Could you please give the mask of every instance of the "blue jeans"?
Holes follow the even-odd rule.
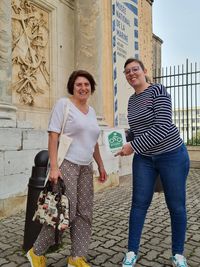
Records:
[[[183,254],[186,230],[187,219],[186,208],[186,181],[189,170],[189,158],[187,150],[184,144],[173,151],[149,157],[138,154],[135,154],[133,160],[133,186],[132,205],[130,213],[129,226],[129,233],[128,250],[137,253],[139,248],[141,235],[147,211],[151,203],[154,192],[156,178],[159,173],[162,183],[166,202],[170,213],[172,234],[172,254]]]

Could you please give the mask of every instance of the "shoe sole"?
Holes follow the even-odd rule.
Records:
[[[172,261],[172,267],[177,267],[177,265],[175,265]],[[185,266],[188,267],[188,265]]]
[[[137,264],[136,263],[132,265],[122,265],[122,267],[133,267]]]
[[[135,264],[134,262],[131,266],[130,264],[128,265],[122,263],[122,267],[134,267],[136,264],[138,260],[138,259],[137,257]]]
[[[74,265],[72,265],[68,263],[67,267],[77,267]]]
[[[28,252],[26,255],[28,259],[31,264],[31,267],[34,267],[31,257]]]
[[[132,267],[136,266],[136,262],[131,265],[126,265],[122,264],[122,267]]]

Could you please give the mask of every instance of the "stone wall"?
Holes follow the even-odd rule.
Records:
[[[153,56],[152,35],[152,5],[153,1],[143,0],[139,0],[138,3],[138,9],[139,29],[139,50],[140,58],[143,62],[147,70],[147,74],[151,79],[153,74],[153,72],[152,74],[153,62]]]
[[[7,60],[7,64],[10,75],[12,74],[12,87],[5,86],[10,93],[11,102],[18,108],[17,113],[17,120],[30,121],[35,128],[44,130],[47,126],[49,112],[56,100],[61,96],[66,95],[66,85],[69,74],[76,68],[84,68],[90,71],[94,76],[97,82],[97,91],[91,99],[91,105],[94,106],[98,116],[104,119],[107,125],[113,126],[113,120],[114,114],[113,104],[114,98],[113,94],[112,61],[112,43],[111,22],[112,18],[111,1],[105,0],[87,0],[83,1],[77,0],[37,0],[27,1],[28,5],[19,5],[20,1],[12,0],[12,6],[6,16],[5,23],[9,20],[12,24],[12,62]],[[146,1],[138,0],[139,22],[139,45],[140,57],[144,62],[148,70],[149,76],[152,76],[152,1]],[[5,40],[11,40],[11,35],[8,34],[11,29],[6,25]],[[7,48],[7,54],[11,52],[11,44]],[[9,6],[9,2],[2,1],[5,5]],[[29,51],[29,57],[25,56],[27,51]],[[27,14],[29,14],[30,20],[26,19]],[[5,81],[9,80],[4,73]],[[42,36],[42,41],[38,38]]]
[[[0,217],[8,215],[20,210],[20,209],[24,209],[27,191],[28,180],[31,174],[31,169],[34,164],[34,157],[40,150],[47,149],[47,133],[41,130],[35,130],[29,126],[28,126],[26,122],[22,123],[22,122],[16,127],[4,128],[0,128]]]
[[[28,181],[31,174],[31,169],[34,164],[34,157],[39,151],[47,148],[47,135],[46,130],[49,118],[49,113],[56,100],[62,96],[66,95],[66,85],[68,76],[74,69],[85,68],[93,74],[97,83],[97,89],[90,102],[97,112],[100,125],[113,127],[113,99],[112,54],[111,15],[112,17],[111,1],[105,0],[33,0],[29,1],[13,0],[1,0],[0,5],[1,38],[0,47],[0,217],[5,216],[25,208]],[[117,158],[107,152],[102,138],[103,128],[99,141],[102,154],[109,177],[105,184],[100,184],[97,180],[98,172],[94,163],[94,177],[95,191],[118,185],[119,177],[130,173],[131,156],[125,159]],[[149,69],[152,51],[150,47],[151,23],[151,2],[139,0],[140,14],[140,48],[142,58]]]
[[[153,77],[156,77],[161,76],[161,71],[162,67],[160,66],[162,66],[161,62],[162,60],[161,55],[162,57],[162,45],[163,41],[157,36],[154,33],[153,35]]]
[[[67,95],[66,88],[67,78],[74,68],[74,1],[61,0],[32,0],[23,5],[23,1],[12,0],[12,103],[18,108],[17,115],[17,120],[30,121],[35,129],[46,129],[50,110],[55,102],[55,100],[64,95]]]
[[[198,146],[188,146],[187,149],[188,149],[191,165],[190,163],[191,168],[195,168],[200,169],[200,147]]]
[[[47,132],[42,130],[35,130],[30,128],[26,128],[27,124],[22,125],[22,122],[19,128],[0,128],[0,218],[8,216],[20,210],[24,210],[26,206],[26,199],[29,179],[31,176],[31,170],[34,165],[34,159],[37,153],[42,150],[47,149]],[[103,137],[104,129],[102,129],[98,142],[99,142],[100,149],[104,164],[108,175],[108,179],[105,183],[101,183],[97,180],[99,175],[96,163],[94,161],[94,188],[95,192],[119,185],[119,176],[130,174],[131,166],[131,157],[127,157],[126,159],[122,159],[119,157],[114,157],[113,153],[109,153],[106,149]],[[5,134],[7,138],[5,140]]]

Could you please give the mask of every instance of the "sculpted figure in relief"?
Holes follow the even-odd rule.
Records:
[[[45,90],[49,90],[49,66],[47,66],[48,44],[49,32],[47,26],[48,22],[44,15],[44,11],[40,10],[37,8],[27,0],[12,0],[12,31],[13,41],[12,46],[13,78],[13,82],[12,87],[16,92],[19,96],[19,102],[30,105],[34,105],[34,96],[40,94],[44,94]]]

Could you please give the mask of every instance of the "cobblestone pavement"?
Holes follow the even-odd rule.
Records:
[[[122,259],[127,247],[128,216],[130,207],[131,193],[131,176],[121,178],[119,187],[95,194],[95,201],[93,225],[93,234],[88,259],[92,267],[117,267],[121,266]],[[141,242],[140,257],[135,267],[171,267],[169,259],[171,255],[170,244],[171,244],[169,215],[165,203],[163,194],[155,193],[151,206],[146,219]],[[24,223],[25,215],[23,211],[15,216],[0,220],[0,267],[15,267],[17,266],[26,267],[30,266],[22,250]],[[187,256],[189,267],[200,267],[200,171],[200,170],[191,170],[188,181],[187,193],[188,199],[187,203],[188,209],[188,227],[185,254]],[[66,233],[63,240],[64,244],[57,252],[47,254],[47,261],[48,267],[62,267],[66,266],[66,257],[70,252],[70,243],[68,233]]]

